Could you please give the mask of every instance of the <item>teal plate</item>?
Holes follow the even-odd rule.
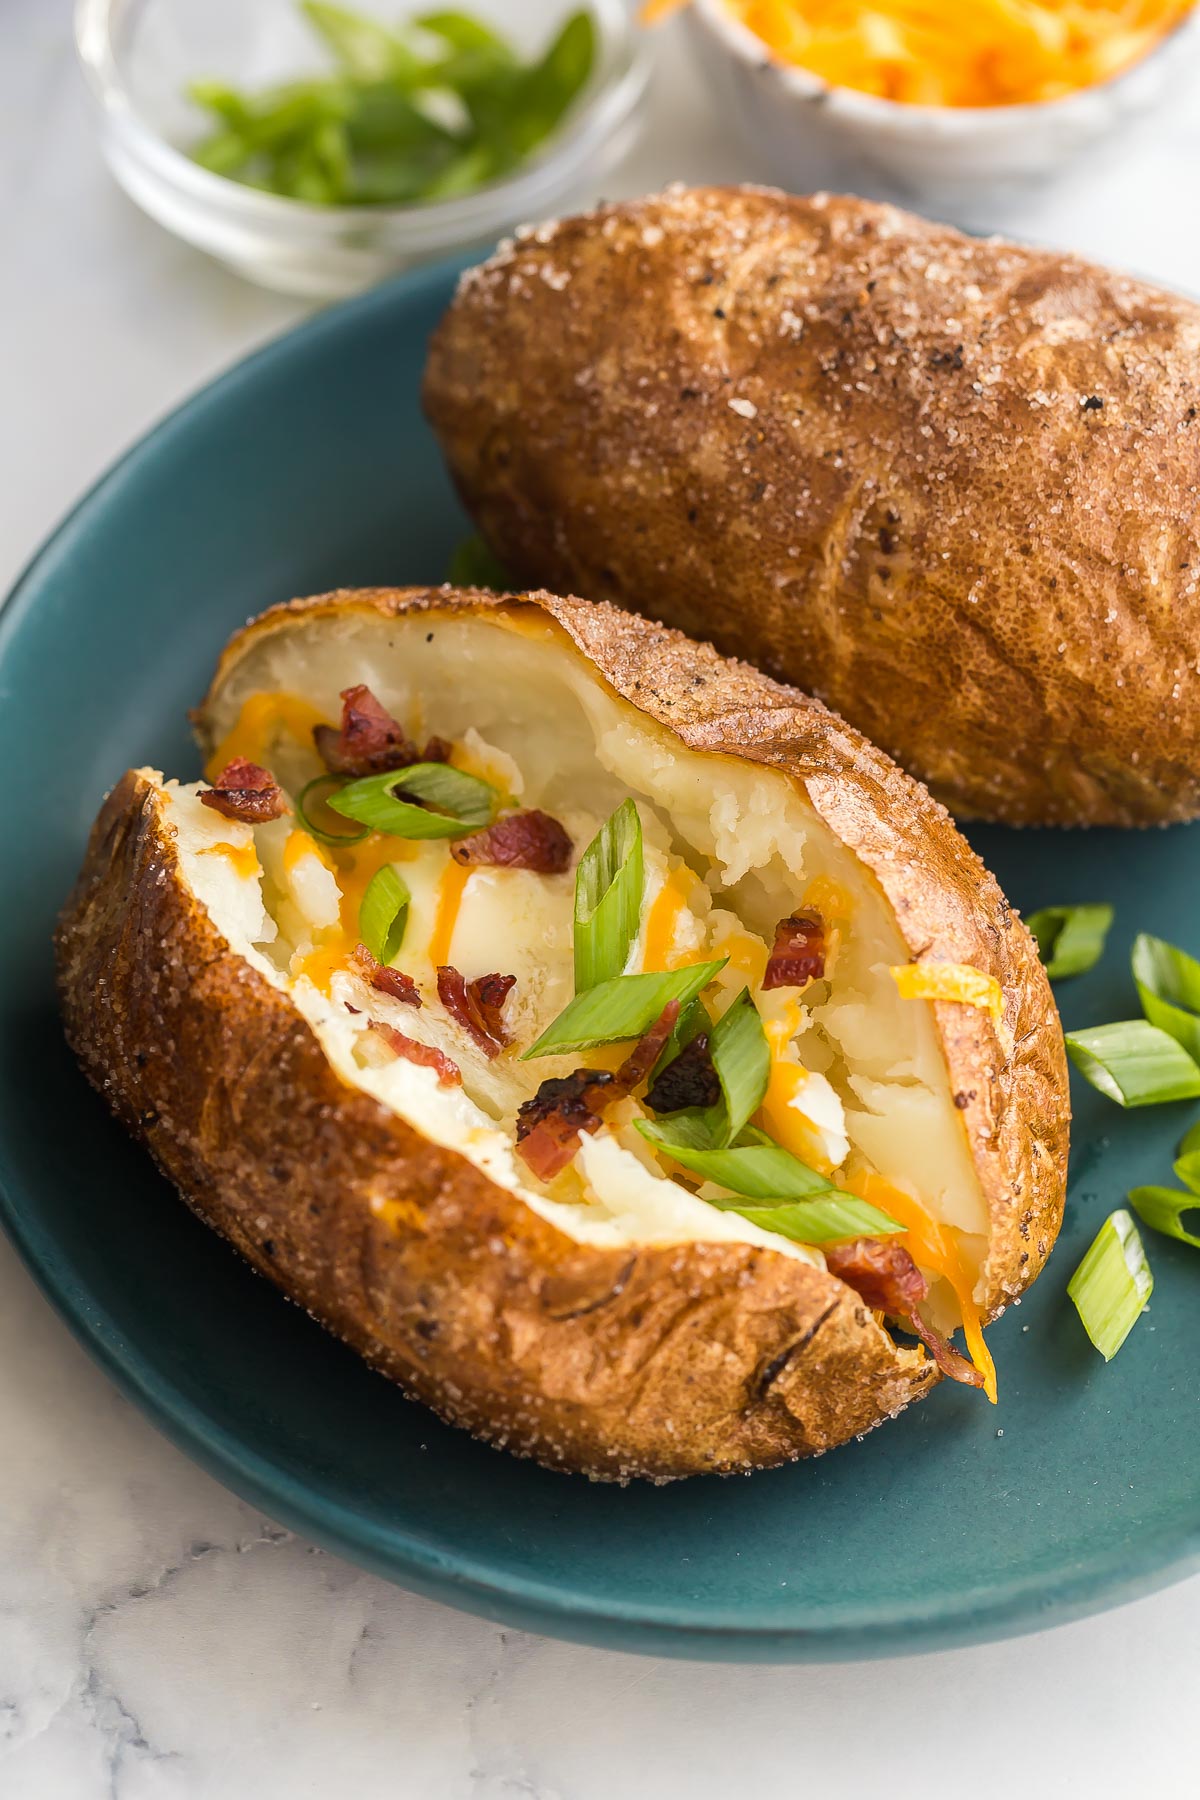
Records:
[[[425,342],[452,289],[453,268],[406,279],[319,317],[232,371],[169,418],[102,480],[42,551],[0,617],[0,733],[5,851],[0,876],[0,1184],[7,1227],[47,1295],[117,1383],[189,1455],[268,1514],[403,1585],[498,1620],[602,1645],[696,1657],[777,1660],[869,1657],[988,1639],[1061,1621],[1161,1586],[1200,1561],[1200,1258],[1187,1247],[1147,1234],[1157,1284],[1152,1309],[1110,1367],[1089,1346],[1063,1290],[1098,1223],[1136,1182],[1165,1180],[1189,1109],[1169,1106],[1129,1117],[1088,1089],[1077,1090],[1074,1175],[1063,1241],[1034,1293],[993,1328],[1001,1404],[948,1384],[884,1429],[821,1460],[747,1478],[616,1489],[549,1474],[446,1429],[290,1306],[190,1215],[77,1074],[55,1020],[49,937],[101,795],[130,763],[195,770],[186,721],[229,630],[273,600],[339,585],[439,580],[464,523],[416,401]],[[1200,832],[1192,828],[1133,835],[973,834],[1019,907],[1103,897],[1119,909],[1106,963],[1061,992],[1070,1022],[1126,1016],[1136,1007],[1126,965],[1132,933],[1146,928],[1195,949]]]

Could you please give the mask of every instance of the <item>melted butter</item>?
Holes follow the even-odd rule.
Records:
[[[231,759],[242,757],[257,764],[269,766],[271,749],[283,732],[305,745],[311,747],[313,728],[330,722],[320,710],[297,696],[284,692],[261,692],[250,695],[243,705],[237,721],[209,758],[205,770],[206,778],[212,782]]]
[[[235,845],[224,841],[200,849],[199,855],[221,854],[228,860],[238,876],[242,878],[252,877],[260,872],[260,861],[252,838],[247,844]]]

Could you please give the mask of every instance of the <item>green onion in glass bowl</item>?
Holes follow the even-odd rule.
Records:
[[[485,247],[520,220],[547,216],[601,177],[631,143],[648,70],[648,50],[623,0],[586,0],[587,22],[564,32],[579,0],[524,0],[519,9],[494,0],[439,12],[400,0],[358,0],[351,10],[319,5],[306,16],[292,0],[76,0],[76,44],[98,107],[104,153],[117,180],[145,211],[178,235],[264,285],[321,298],[350,293],[404,267],[459,248]],[[403,23],[418,16],[441,21],[442,34],[418,37],[418,50],[449,44],[450,76],[435,100],[391,92],[371,57],[386,33],[404,47]],[[511,41],[510,89],[502,103],[493,39]],[[280,160],[247,143],[256,131],[279,138]],[[285,87],[294,92],[267,105],[263,92]],[[473,92],[478,123],[471,125],[466,92]]]

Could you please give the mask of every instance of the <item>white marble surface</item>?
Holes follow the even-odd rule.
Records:
[[[1105,1616],[1010,1644],[860,1667],[738,1669],[657,1662],[570,1647],[485,1624],[407,1595],[290,1536],[221,1490],[165,1443],[92,1367],[0,1242],[0,1793],[4,1800],[381,1800],[453,1797],[542,1800],[718,1800],[734,1794],[863,1796],[914,1785],[995,1800],[1018,1783],[1025,1793],[1180,1800],[1197,1792],[1193,1718],[1200,1663],[1200,1580]],[[99,164],[70,50],[66,0],[6,0],[0,11],[0,375],[0,587],[103,465],[185,392],[302,313],[299,304],[250,289],[162,234],[116,193]],[[1199,291],[1200,89],[1108,166],[1028,197],[1012,227],[1079,247]],[[669,177],[717,178],[760,173],[710,114],[675,38],[665,38],[651,132],[608,191],[633,192]]]

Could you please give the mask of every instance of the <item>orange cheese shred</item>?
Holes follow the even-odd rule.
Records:
[[[901,997],[962,1003],[989,1011],[997,1025],[1002,1021],[1005,997],[998,981],[972,965],[943,962],[922,962],[892,967],[890,971]]]
[[[255,845],[252,839],[247,843],[238,845],[226,842],[221,842],[204,847],[198,854],[220,854],[227,858],[239,876],[245,878],[251,877],[260,871],[260,863]]]
[[[213,781],[230,760],[239,757],[269,767],[271,750],[281,734],[287,734],[306,747],[311,747],[313,728],[329,723],[325,714],[306,701],[285,692],[261,692],[250,695],[244,703],[234,726],[216,748],[206,764],[206,777]]]
[[[759,1111],[759,1122],[769,1135],[810,1167],[825,1175],[832,1174],[833,1167],[821,1145],[819,1135],[804,1113],[800,1098],[804,1087],[812,1077],[801,1064],[785,1057],[784,1052],[800,1025],[800,1006],[793,1000],[779,1017],[763,1019],[762,1025],[772,1055],[767,1087]]]
[[[994,1362],[985,1341],[979,1311],[973,1295],[973,1285],[952,1228],[941,1225],[913,1198],[875,1173],[863,1172],[843,1178],[839,1184],[904,1224],[908,1250],[921,1268],[945,1279],[955,1293],[962,1319],[964,1334],[970,1359],[983,1378],[984,1390],[992,1404],[997,1401],[997,1377]]]
[[[378,869],[401,861],[415,853],[405,840],[375,832],[362,841],[345,847],[323,846],[301,830],[291,832],[284,846],[284,867],[288,872],[302,855],[314,850],[334,873],[340,887],[339,922],[335,930],[294,966],[293,975],[304,975],[323,992],[328,993],[334,975],[347,967],[360,938],[359,913],[366,889]]]
[[[451,944],[464,892],[472,871],[449,858],[438,888],[435,917],[428,948],[429,961],[435,968],[449,964]]]
[[[724,9],[782,61],[807,70],[832,86],[853,89],[888,101],[941,107],[986,107],[1043,102],[1107,81],[1144,57],[1193,10],[1193,0],[939,0],[724,0]],[[647,25],[664,20],[688,0],[647,0],[640,15]]]
[[[676,870],[669,873],[650,907],[646,922],[643,958],[643,968],[648,971],[671,970],[679,966],[680,958],[675,949],[675,939],[680,918],[687,908],[685,883],[690,886],[690,871]]]

